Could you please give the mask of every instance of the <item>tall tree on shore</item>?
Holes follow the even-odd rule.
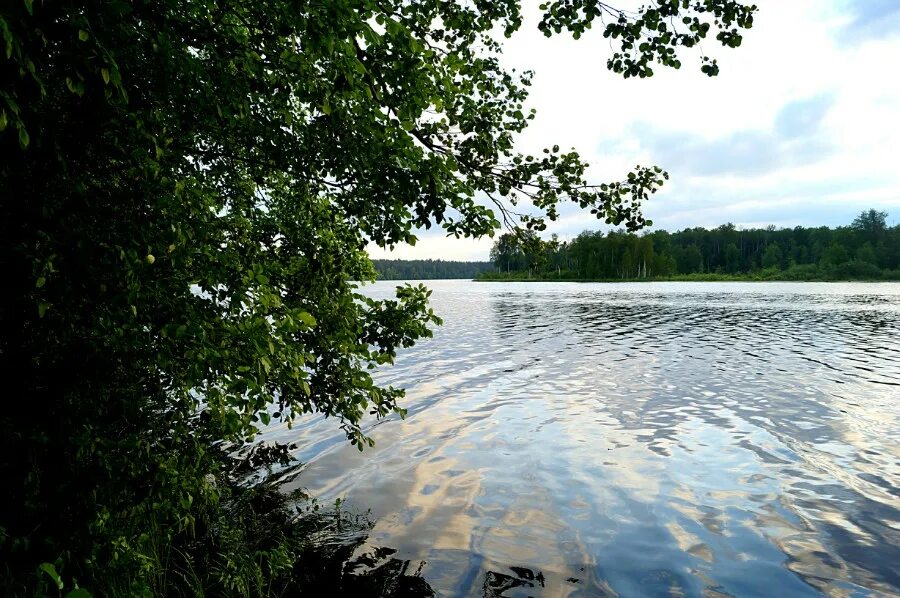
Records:
[[[519,269],[519,262],[521,253],[516,235],[509,233],[505,233],[500,235],[493,245],[490,254],[490,260],[499,270],[508,272]]]
[[[863,212],[855,218],[851,225],[852,229],[865,233],[877,241],[881,237],[887,228],[886,222],[888,213],[871,209]]]

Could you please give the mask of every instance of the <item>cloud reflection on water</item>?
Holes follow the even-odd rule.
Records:
[[[432,305],[447,322],[434,339],[404,354],[382,379],[408,387],[409,417],[372,428],[377,447],[360,455],[333,433],[332,422],[310,418],[298,431],[280,433],[300,443],[298,457],[309,463],[297,482],[324,499],[345,495],[357,508],[371,509],[377,521],[359,555],[383,545],[398,550],[390,557],[425,563],[420,573],[433,589],[447,594],[636,595],[721,593],[738,595],[900,592],[900,425],[900,285],[697,284],[593,285],[482,284],[438,282]],[[390,285],[373,286],[371,293],[388,293]]]

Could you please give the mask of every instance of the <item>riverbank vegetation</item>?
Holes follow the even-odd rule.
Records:
[[[305,538],[265,487],[292,456],[290,447],[264,440],[268,425],[290,426],[306,413],[324,414],[361,450],[372,443],[366,427],[376,419],[403,416],[402,389],[377,384],[371,374],[439,324],[422,286],[403,286],[392,300],[374,300],[359,293],[356,282],[375,278],[364,247],[415,243],[417,227],[438,226],[456,237],[490,235],[513,216],[509,207],[526,198],[537,209],[514,225],[541,231],[567,201],[611,224],[636,230],[645,224],[640,206],[668,177],[658,166],[640,167],[609,183],[586,181],[587,165],[577,152],[554,145],[532,155],[514,151],[516,138],[535,116],[525,106],[532,73],[504,70],[498,34],[512,35],[524,21],[518,2],[209,0],[58,2],[7,0],[0,5],[0,270],[3,274],[0,345],[5,401],[0,424],[0,595],[60,595],[263,595],[297,582],[298,539]],[[595,24],[610,41],[609,70],[625,77],[649,77],[655,67],[677,68],[690,59],[709,77],[719,72],[710,45],[737,48],[757,8],[732,0],[652,3],[638,11],[618,12],[601,3],[552,0],[542,7],[541,32],[579,37]]]
[[[570,242],[560,242],[556,236],[544,241],[534,234],[505,234],[496,241],[491,253],[494,269],[478,276],[478,280],[545,280],[612,281],[667,280],[700,281],[781,280],[794,281],[875,280],[900,280],[900,225],[887,226],[887,213],[874,210],[863,211],[849,226],[839,227],[739,229],[728,223],[713,229],[693,228],[671,233],[661,230],[639,234],[617,231],[607,233],[585,231]]]

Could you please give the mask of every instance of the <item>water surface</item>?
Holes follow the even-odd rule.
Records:
[[[380,590],[485,596],[689,595],[780,596],[900,595],[900,283],[669,283],[610,284],[430,282],[434,308],[444,321],[434,338],[402,353],[395,366],[379,374],[379,381],[408,388],[406,420],[392,418],[368,430],[377,445],[361,454],[344,440],[334,422],[311,416],[292,430],[277,430],[280,439],[299,443],[296,456],[307,464],[296,483],[325,501],[343,497],[353,510],[370,511],[374,524],[343,570],[349,575],[390,572]],[[365,288],[374,297],[392,296],[395,283],[384,282]]]

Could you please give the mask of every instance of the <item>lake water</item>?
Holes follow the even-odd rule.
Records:
[[[493,596],[670,596],[900,595],[900,283],[684,283],[598,284],[430,282],[434,308],[445,321],[432,338],[401,354],[396,365],[379,374],[379,381],[408,388],[406,420],[392,418],[368,430],[377,446],[360,453],[343,439],[334,421],[310,416],[292,430],[276,430],[279,439],[298,442],[297,457],[306,464],[296,483],[324,501],[342,497],[353,511],[371,510],[372,529],[358,537],[343,569],[347,576],[373,575],[384,593]],[[372,296],[392,296],[394,283],[383,282],[365,288]]]

